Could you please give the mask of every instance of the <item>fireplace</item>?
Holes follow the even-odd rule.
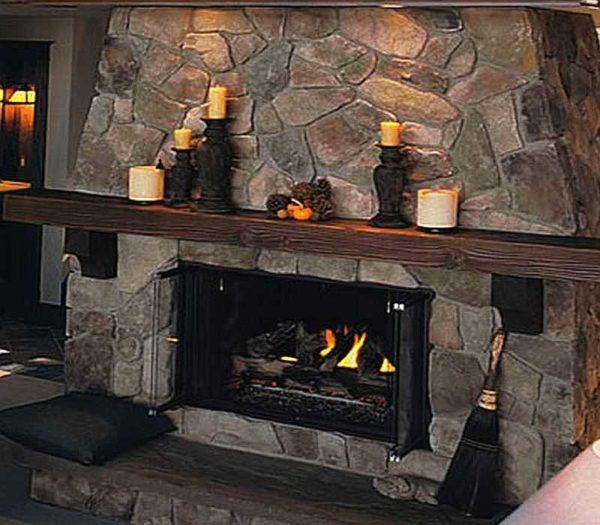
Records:
[[[219,83],[237,93],[232,109],[235,158],[233,197],[236,208],[262,209],[270,192],[288,192],[292,183],[326,175],[333,185],[337,216],[355,220],[373,216],[372,171],[378,160],[375,145],[379,120],[396,119],[409,123],[404,138],[413,150],[403,209],[411,217],[418,188],[462,187],[460,227],[540,234],[598,236],[597,192],[589,159],[597,158],[598,142],[593,139],[598,103],[588,87],[597,81],[598,42],[592,22],[581,16],[544,10],[294,9],[114,9],[99,67],[98,92],[92,103],[68,187],[87,192],[125,196],[127,167],[171,160],[171,131],[183,125],[200,133],[204,88]],[[452,458],[466,415],[481,389],[494,316],[491,261],[487,272],[463,271],[459,251],[443,262],[449,269],[379,260],[375,252],[358,256],[316,255],[320,242],[307,232],[305,251],[279,233],[266,235],[249,228],[237,239],[233,231],[216,242],[118,235],[118,274],[111,280],[72,275],[69,281],[69,339],[66,350],[67,388],[103,392],[145,403],[183,406],[172,414],[186,440],[368,474],[400,490],[409,481],[404,497],[433,501],[439,471],[431,467]],[[586,443],[597,423],[593,317],[598,290],[582,283],[544,280],[543,331],[537,335],[510,334],[500,388],[502,501],[520,503],[568,462],[574,451],[573,442]],[[347,417],[333,420],[331,412],[312,414],[308,403],[323,392],[307,392],[313,377],[335,379],[338,397],[326,392],[327,410],[365,401],[366,379],[359,369],[338,367],[321,374],[328,328],[336,338],[336,346],[367,333],[365,345],[387,338],[392,317],[402,324],[395,336],[410,342],[379,351],[396,370],[372,376],[385,385],[376,395],[395,410],[389,425]],[[262,379],[254,369],[244,374],[233,363],[251,359],[247,345],[278,331],[292,333],[290,346],[263,354]],[[432,413],[427,442],[408,468],[388,460],[389,442],[408,445],[423,435],[430,403]],[[261,288],[242,310],[244,318],[234,319],[230,292],[247,286]],[[153,277],[178,261],[186,261],[157,281],[160,302],[156,330],[150,326]],[[308,365],[297,354],[298,343],[315,343],[318,353]],[[396,294],[407,309],[387,314],[387,296]],[[429,353],[423,334],[410,331],[420,314],[428,327]],[[337,402],[349,376],[360,388]],[[417,293],[425,288],[436,292],[428,316],[428,299]],[[301,413],[292,411],[293,393],[303,397]],[[206,55],[197,46],[206,41],[216,48]],[[296,393],[284,380],[301,377]],[[270,383],[265,379],[264,367],[276,367]],[[172,305],[169,298],[171,289],[179,293]],[[312,367],[312,378],[301,374]]]
[[[431,294],[427,292],[360,283],[341,283],[322,279],[226,269],[182,262],[178,269],[163,274],[158,284],[156,302],[160,303],[160,297],[177,297],[177,349],[175,361],[174,398],[171,403],[224,411],[389,442],[404,450],[425,442],[430,418],[427,393],[428,345],[426,331]],[[176,287],[176,294],[164,294],[165,288]]]

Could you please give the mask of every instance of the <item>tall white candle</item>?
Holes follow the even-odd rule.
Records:
[[[425,228],[436,229],[448,229],[457,227],[459,194],[458,190],[430,189],[422,189],[418,191],[417,226]]]
[[[129,168],[129,199],[133,201],[145,203],[161,201],[164,196],[164,170],[151,166],[137,166]]]

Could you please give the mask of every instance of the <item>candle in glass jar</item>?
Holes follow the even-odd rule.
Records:
[[[380,144],[383,146],[397,146],[400,144],[401,124],[398,122],[388,121],[386,122],[381,122],[380,127]]]
[[[191,140],[192,132],[190,129],[186,128],[180,128],[173,131],[174,143],[174,147],[177,149],[190,149]]]
[[[417,226],[430,229],[450,229],[457,226],[458,211],[459,193],[457,190],[440,189],[422,189],[418,191]]]
[[[161,201],[164,195],[164,170],[153,166],[134,166],[129,169],[129,199],[136,202],[145,203]]]
[[[216,86],[209,89],[209,96],[208,119],[222,119],[226,118],[226,110],[227,88],[220,86]]]

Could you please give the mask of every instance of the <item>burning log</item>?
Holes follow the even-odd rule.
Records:
[[[246,374],[255,375],[259,377],[265,377],[270,379],[281,376],[287,368],[293,367],[293,365],[278,360],[263,358],[249,358],[241,356],[232,356],[232,371],[235,376],[240,376]]]
[[[351,328],[344,326],[333,331],[328,329],[314,333],[309,332],[303,322],[287,321],[278,324],[275,330],[253,337],[247,341],[247,350],[251,357],[265,359],[274,358],[293,366],[284,368],[288,374],[295,368],[310,369],[309,374],[329,373],[344,374],[347,382],[353,382],[359,378],[365,379],[388,375],[395,372],[395,366],[386,355],[381,338],[368,334],[366,327],[357,326]]]
[[[373,339],[368,339],[358,357],[358,370],[361,375],[376,375],[379,371],[383,360],[383,356],[381,350],[381,344]]]
[[[300,361],[302,363],[311,366],[315,364],[320,357],[319,352],[323,349],[325,339],[322,333],[311,334],[307,331],[302,323],[297,324],[296,337],[296,356]]]
[[[326,356],[324,361],[319,368],[323,372],[332,372],[338,365],[339,361],[347,355],[351,351],[354,344],[355,337],[355,333],[347,329],[339,329],[335,331],[333,341],[334,341],[334,345],[330,352]]]
[[[288,353],[293,356],[295,351],[296,334],[298,327],[298,323],[291,321],[286,321],[277,324],[275,330],[258,335],[247,340],[247,350],[249,355],[253,357],[263,357],[268,355],[283,354]]]

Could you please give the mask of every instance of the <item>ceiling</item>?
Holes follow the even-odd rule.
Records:
[[[592,7],[591,3],[600,4],[600,0],[582,0],[590,3],[590,7],[578,7],[580,0],[0,0],[0,15],[7,15],[40,13],[51,14],[47,9],[52,9],[52,14],[65,13],[66,9],[100,7],[154,5],[172,5],[220,6],[245,5],[327,6],[355,6],[370,5],[403,6],[444,7],[473,5],[500,6],[522,6],[539,7],[584,13],[589,14],[594,18],[597,27],[600,28],[600,7]]]

